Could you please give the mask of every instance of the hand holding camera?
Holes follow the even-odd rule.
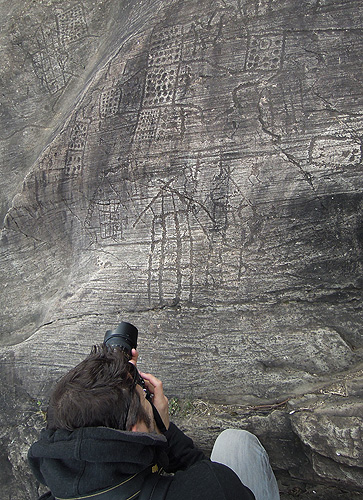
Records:
[[[148,374],[140,372],[141,377],[145,380],[146,389],[152,394],[152,404],[157,410],[167,430],[169,427],[169,410],[168,399],[165,395],[163,391],[163,386],[162,381],[157,378],[151,374]],[[157,419],[155,419],[158,426],[159,427]]]
[[[146,397],[152,406],[155,422],[158,428],[161,432],[165,432],[169,427],[169,421],[168,400],[163,391],[163,385],[161,381],[151,374],[137,372],[135,383],[141,386],[146,393]],[[138,356],[137,348],[138,330],[134,325],[126,322],[122,322],[117,326],[115,330],[107,330],[104,339],[104,344],[110,348],[117,348],[121,349],[132,364],[136,367]]]

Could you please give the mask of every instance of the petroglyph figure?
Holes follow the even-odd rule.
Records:
[[[120,205],[119,200],[109,200],[103,201],[99,200],[97,204],[100,226],[100,234],[102,239],[110,238],[114,239],[122,238],[122,228],[120,212]]]
[[[35,74],[41,84],[52,96],[62,92],[66,87],[71,79],[75,74],[76,69],[79,63],[76,62],[76,56],[73,51],[75,42],[80,44],[83,39],[89,36],[87,23],[83,7],[81,3],[65,10],[60,8],[49,12],[47,16],[43,20],[38,19],[34,31],[28,39],[22,42],[21,46],[25,52],[26,56],[31,59]]]
[[[151,39],[149,53],[149,66],[162,66],[179,63],[181,59],[183,39],[183,26],[173,26],[159,31],[155,31]]]
[[[145,145],[152,142],[155,137],[156,132],[158,124],[160,113],[160,109],[153,109],[149,110],[143,110],[140,114],[135,135],[134,141]]]
[[[65,87],[70,78],[70,74],[67,73],[66,68],[67,55],[62,47],[61,47],[55,23],[49,26],[40,26],[35,34],[36,46],[35,52],[31,54],[35,73],[44,87],[46,87],[50,94],[54,94]]]

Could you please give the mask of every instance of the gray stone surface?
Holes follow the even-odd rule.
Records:
[[[362,5],[360,1],[299,0],[133,1],[26,1],[1,2],[1,158],[3,172],[0,195],[3,224],[0,253],[1,312],[1,478],[3,499],[36,498],[37,489],[24,462],[26,449],[42,424],[42,415],[52,383],[102,339],[105,330],[126,319],[140,328],[140,365],[163,379],[167,395],[180,397],[175,418],[207,452],[218,431],[232,425],[254,431],[266,445],[286,499],[293,495],[308,498],[358,498],[363,492],[362,423],[362,129]]]

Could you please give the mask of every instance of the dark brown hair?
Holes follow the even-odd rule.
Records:
[[[141,403],[139,395],[135,389],[135,384],[133,374],[133,369],[125,355],[119,348],[109,348],[103,345],[94,346],[89,356],[64,376],[57,384],[50,398],[47,416],[47,428],[52,430],[59,429],[73,430],[82,427],[91,427],[102,426],[125,430],[129,430],[141,419],[149,428],[151,423],[148,415]]]

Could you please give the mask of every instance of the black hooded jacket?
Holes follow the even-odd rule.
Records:
[[[38,480],[49,487],[51,491],[45,498],[52,500],[56,498],[63,499],[74,499],[112,487],[132,476],[145,470],[151,465],[157,464],[168,472],[175,473],[165,500],[254,500],[253,494],[240,481],[236,474],[226,466],[209,461],[200,450],[195,448],[191,440],[172,423],[164,436],[151,433],[128,432],[104,427],[81,428],[71,432],[64,430],[43,430],[39,440],[32,445],[28,453],[28,458],[32,471]]]

